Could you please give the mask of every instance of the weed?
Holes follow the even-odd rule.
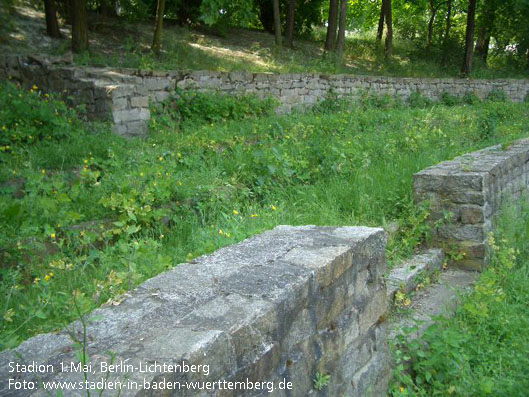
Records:
[[[314,387],[316,390],[320,391],[327,386],[330,381],[331,377],[329,374],[324,374],[320,372],[317,372],[315,377],[313,381]]]

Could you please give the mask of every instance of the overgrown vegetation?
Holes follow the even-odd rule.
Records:
[[[420,339],[408,340],[408,336],[414,333],[415,329],[411,328],[397,339],[397,344],[394,350],[397,366],[395,380],[390,392],[394,396],[425,396],[438,395],[483,396],[488,395],[525,396],[529,387],[529,341],[526,336],[529,325],[529,205],[526,197],[521,210],[513,206],[504,209],[497,232],[489,240],[492,251],[492,265],[483,272],[472,293],[465,297],[453,317],[441,317],[428,329]]]
[[[355,103],[328,100],[311,112],[283,116],[267,115],[272,103],[251,98],[221,98],[207,94],[181,93],[165,103],[165,111],[153,116],[149,138],[126,140],[110,133],[108,125],[79,122],[59,100],[45,96],[35,87],[27,92],[5,83],[0,87],[0,108],[2,112],[0,166],[0,290],[4,297],[0,341],[2,348],[13,346],[32,335],[60,328],[77,316],[76,306],[86,312],[105,302],[120,304],[119,295],[146,279],[170,267],[280,224],[361,225],[399,224],[387,250],[392,262],[410,254],[430,231],[424,222],[428,208],[415,208],[412,197],[412,173],[461,153],[500,142],[508,142],[527,134],[529,119],[528,104],[488,101],[450,106],[429,103],[423,107],[407,107],[390,97],[376,97],[365,94]],[[494,128],[485,127],[487,119]],[[224,105],[213,106],[219,99]]]

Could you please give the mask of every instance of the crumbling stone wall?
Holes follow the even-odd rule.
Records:
[[[455,249],[464,257],[456,263],[466,268],[481,269],[488,261],[487,243],[489,234],[494,226],[494,217],[507,198],[516,202],[529,185],[529,140],[525,139],[504,148],[500,145],[464,155],[428,168],[414,175],[415,198],[418,203],[428,200],[431,206],[430,220],[432,224],[450,214],[449,220],[443,222],[439,228],[433,231],[432,245],[444,247],[448,251]]]
[[[522,102],[529,94],[529,80],[479,80],[457,79],[429,79],[317,74],[282,74],[238,72],[184,71],[146,71],[131,69],[85,68],[64,65],[64,59],[13,56],[0,60],[0,77],[11,77],[27,84],[37,84],[45,90],[61,93],[64,89],[75,105],[84,104],[90,117],[96,119],[113,120],[115,133],[129,136],[146,134],[150,116],[149,101],[156,102],[166,99],[176,87],[201,91],[219,91],[225,93],[254,93],[261,97],[272,96],[279,100],[278,113],[287,113],[296,108],[311,106],[332,93],[341,96],[354,96],[364,91],[395,96],[407,101],[413,92],[418,92],[434,100],[439,99],[444,92],[457,96],[473,93],[484,99],[492,90],[501,90],[511,101]]]
[[[388,308],[388,298],[382,276],[386,271],[385,249],[386,235],[382,229],[362,227],[279,227],[189,263],[182,264],[143,283],[120,304],[96,310],[91,316],[100,318],[88,324],[86,351],[92,364],[88,379],[95,382],[108,376],[107,381],[135,382],[138,386],[121,390],[121,396],[207,395],[206,391],[152,390],[154,384],[199,380],[208,381],[274,382],[274,392],[219,390],[210,394],[222,396],[246,395],[304,396],[317,394],[312,385],[317,372],[332,376],[325,390],[329,396],[349,396],[384,395],[387,387],[390,366],[384,321]],[[17,348],[0,353],[0,395],[7,396],[46,395],[42,388],[38,391],[8,389],[9,379],[51,381],[83,381],[83,373],[60,371],[61,363],[78,363],[72,341],[65,331],[54,334],[43,334],[30,339]],[[208,371],[188,372],[159,369],[149,373],[139,372],[140,364],[168,364],[209,365]],[[54,372],[33,373],[9,372],[8,362],[24,364],[33,362],[53,366]],[[136,370],[108,373],[103,370],[110,361],[109,351],[114,355],[113,364],[123,363],[134,366]],[[277,390],[281,382],[291,384],[291,390]],[[108,389],[103,395],[116,396],[118,391]],[[76,323],[77,337],[84,337]],[[78,394],[65,392],[69,396]]]

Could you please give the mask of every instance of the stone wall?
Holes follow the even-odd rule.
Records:
[[[288,113],[294,108],[310,106],[323,99],[331,92],[341,96],[354,96],[365,91],[383,95],[397,96],[406,101],[413,92],[418,92],[432,99],[439,99],[444,92],[457,96],[473,93],[484,99],[493,90],[502,90],[511,101],[520,102],[529,96],[529,80],[490,80],[402,78],[344,75],[310,74],[281,74],[238,72],[182,71],[155,72],[130,69],[84,68],[64,65],[63,59],[12,56],[0,60],[0,77],[11,77],[29,85],[36,84],[44,90],[59,92],[65,90],[75,104],[85,104],[90,118],[113,120],[115,132],[121,135],[141,135],[147,132],[147,123],[150,118],[149,101],[156,102],[165,99],[176,87],[201,91],[219,91],[225,93],[254,93],[261,97],[272,96],[279,100],[278,113]]]
[[[325,396],[377,396],[385,394],[390,371],[384,319],[388,308],[388,298],[382,277],[386,269],[385,251],[386,235],[382,229],[362,227],[280,227],[188,263],[182,264],[145,282],[117,305],[97,309],[91,316],[96,319],[88,324],[86,349],[91,365],[88,381],[96,382],[106,377],[107,382],[121,382],[131,389],[121,389],[121,396],[214,395],[267,395],[273,384],[265,383],[266,391],[217,391],[213,393],[174,390],[152,391],[155,385],[196,380],[210,381],[273,382],[274,396],[304,396],[317,394],[312,385],[317,372],[331,375]],[[61,364],[77,363],[76,350],[68,333],[63,331],[56,334],[43,334],[30,339],[17,348],[0,353],[0,395],[7,396],[46,395],[44,391],[8,390],[9,378],[21,381],[83,381],[83,373],[61,371]],[[189,371],[154,368],[154,372],[140,373],[140,365],[155,364],[209,365],[208,370]],[[9,362],[23,364],[35,363],[53,366],[54,372],[31,373],[9,372]],[[110,361],[110,351],[114,356],[113,364],[121,365],[114,373],[104,372]],[[83,338],[79,322],[70,330],[79,338]],[[281,381],[284,386],[290,381],[292,390],[278,390]],[[117,391],[106,390],[104,396],[117,396]],[[68,392],[64,395],[86,395],[85,391],[77,393]]]
[[[488,237],[494,225],[494,217],[505,200],[518,200],[529,185],[529,139],[524,139],[503,149],[500,145],[461,156],[428,168],[416,174],[414,181],[415,198],[417,202],[428,200],[431,205],[430,219],[432,223],[444,218],[450,213],[450,221],[444,222],[433,234],[431,245],[444,247],[447,252],[456,249],[465,256],[457,264],[468,268],[481,269],[488,261],[487,245]]]

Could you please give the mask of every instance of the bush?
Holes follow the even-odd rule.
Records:
[[[231,120],[241,120],[249,118],[270,115],[277,104],[276,100],[272,98],[261,99],[255,95],[231,94],[227,95],[220,92],[210,93],[205,93],[189,90],[183,90],[177,89],[172,96],[154,109],[155,114],[166,113],[171,119],[181,123],[189,122],[194,123],[214,123]]]
[[[423,95],[418,91],[412,92],[408,100],[408,105],[413,108],[423,108],[427,107],[432,106],[433,102],[431,99]]]
[[[495,88],[490,91],[490,92],[487,97],[487,100],[495,102],[506,102],[508,99],[506,94],[503,90]]]

